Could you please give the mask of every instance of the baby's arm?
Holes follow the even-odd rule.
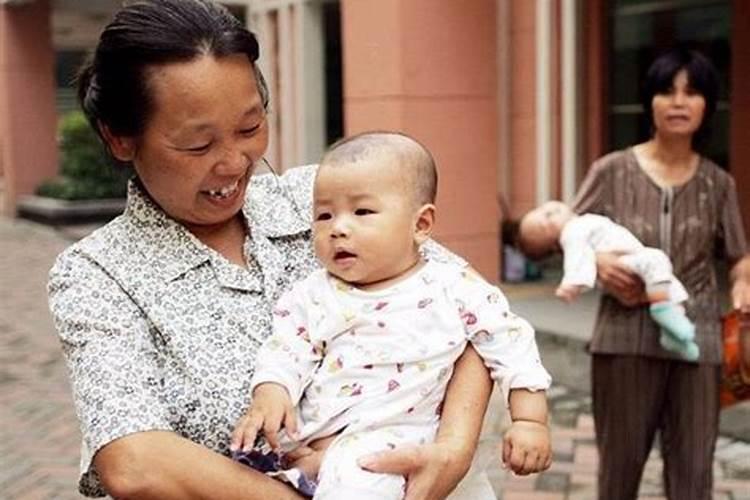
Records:
[[[292,439],[297,430],[296,412],[294,410],[324,354],[323,344],[312,339],[309,332],[307,294],[304,285],[308,282],[303,282],[281,297],[273,311],[273,333],[264,343],[257,355],[255,363],[255,372],[251,383],[252,399],[250,408],[238,423],[233,433],[230,450],[242,449],[246,451],[253,447],[258,432],[262,431],[272,448],[278,450],[279,444],[278,432],[283,426]]]
[[[563,277],[555,295],[568,302],[572,301],[583,291],[587,288],[594,288],[596,281],[596,255],[589,241],[591,233],[595,228],[596,219],[590,217],[580,216],[567,223],[561,235],[560,242],[563,253]]]
[[[550,386],[550,376],[542,366],[535,340],[534,330],[528,322],[512,313],[504,296],[498,289],[487,284],[469,284],[465,280],[455,287],[456,296],[461,297],[462,316],[470,339],[475,348],[491,371],[492,377],[497,381],[507,401],[514,422],[504,439],[503,446],[503,462],[516,473],[523,474],[544,470],[549,467],[550,457],[549,432],[547,428],[547,410],[545,389]]]
[[[532,392],[525,389],[513,389],[510,395],[510,411],[512,423],[505,435],[503,442],[502,457],[504,465],[519,475],[525,475],[546,470],[551,465],[551,450],[549,429],[547,424],[548,416],[546,393],[542,391]]]

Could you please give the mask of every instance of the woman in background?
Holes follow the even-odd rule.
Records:
[[[600,463],[598,482],[600,500],[636,499],[643,468],[658,429],[664,465],[664,482],[667,496],[673,500],[710,500],[712,487],[712,464],[719,423],[719,388],[722,357],[719,292],[714,264],[725,259],[731,270],[731,300],[734,307],[750,313],[750,260],[739,210],[735,183],[730,175],[698,152],[697,145],[703,141],[718,98],[718,81],[712,64],[697,52],[674,48],[657,59],[649,69],[644,83],[643,104],[652,125],[652,137],[645,142],[607,155],[593,163],[573,206],[578,213],[592,212],[606,216],[630,230],[644,245],[662,249],[674,262],[674,273],[687,288],[690,298],[685,304],[687,313],[696,326],[696,340],[701,352],[696,362],[689,362],[659,345],[660,329],[649,317],[642,282],[618,262],[617,255],[599,255],[597,274],[605,289],[591,343],[593,408]]]

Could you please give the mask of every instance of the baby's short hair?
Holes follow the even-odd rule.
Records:
[[[425,146],[415,139],[403,133],[387,131],[368,131],[344,138],[334,143],[321,158],[321,166],[341,166],[362,161],[375,160],[379,158],[395,161],[401,169],[413,188],[414,200],[417,204],[426,204],[435,202],[437,190],[437,170],[433,156]]]

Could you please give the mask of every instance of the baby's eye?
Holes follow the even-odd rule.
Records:
[[[331,215],[332,214],[323,212],[324,213],[319,213],[316,217],[316,221],[324,221],[329,220],[331,219]]]
[[[359,216],[363,216],[372,214],[376,213],[374,211],[369,209],[364,208],[360,208],[355,210],[355,215]]]

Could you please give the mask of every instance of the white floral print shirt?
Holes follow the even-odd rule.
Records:
[[[271,310],[282,292],[320,266],[312,251],[310,223],[314,166],[293,168],[283,176],[259,175],[252,179],[243,211],[249,232],[244,248],[247,269],[236,266],[208,247],[163,212],[133,180],[130,185],[125,213],[63,252],[51,270],[48,288],[50,305],[71,375],[72,391],[83,437],[79,489],[84,495],[99,496],[105,495],[91,461],[95,453],[109,442],[132,433],[151,430],[169,430],[227,456],[230,432],[248,405],[256,351],[271,331]],[[433,257],[449,255],[435,244],[426,251]]]

